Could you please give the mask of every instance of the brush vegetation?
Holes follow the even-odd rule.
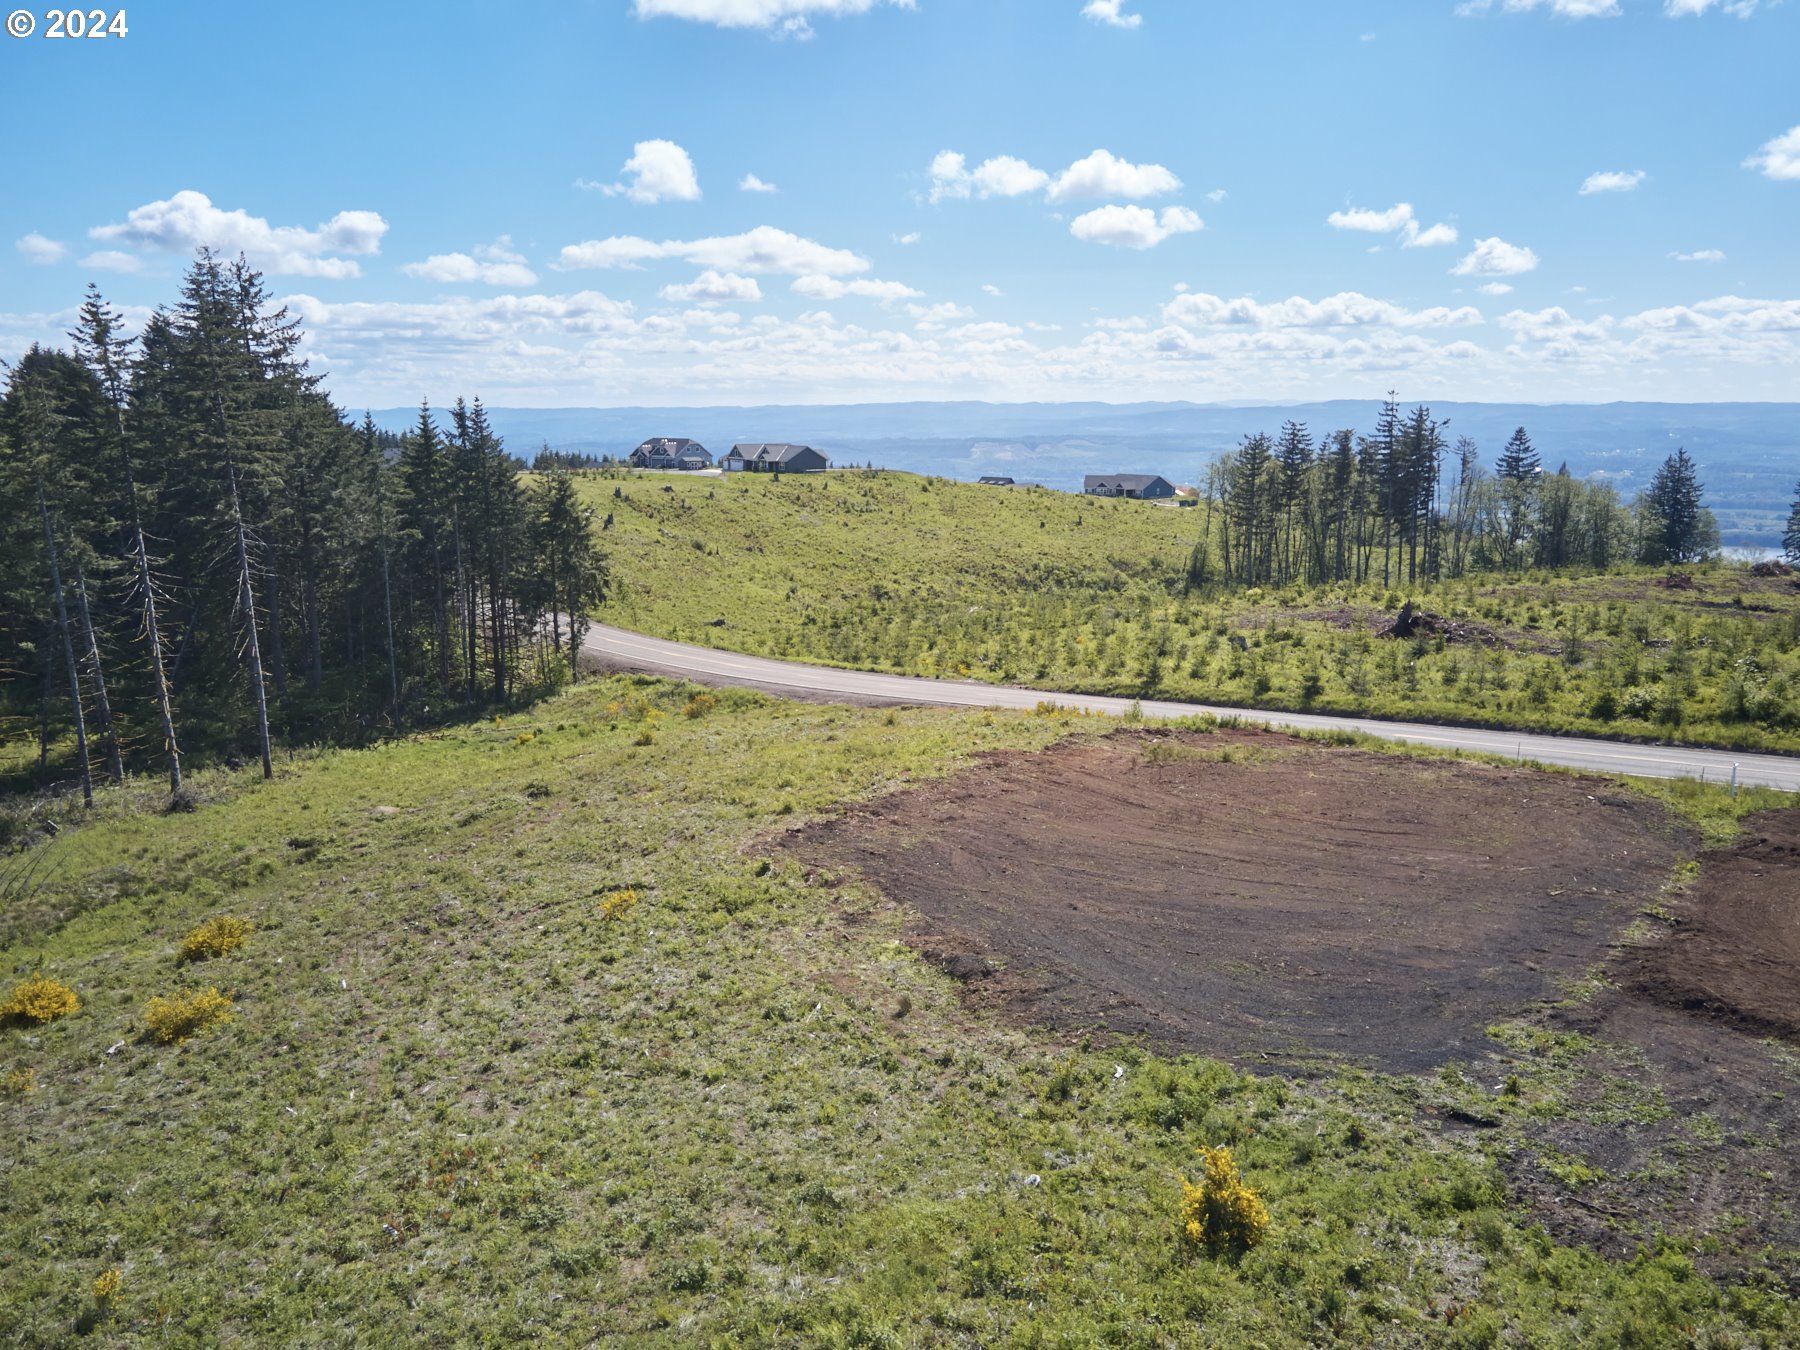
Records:
[[[693,687],[609,678],[506,718],[282,763],[272,781],[216,769],[196,775],[197,810],[174,814],[129,809],[122,796],[48,845],[60,864],[10,907],[0,963],[58,979],[81,995],[82,1016],[4,1031],[0,1060],[38,1089],[1,1098],[8,1165],[0,1172],[0,1324],[10,1345],[66,1346],[104,1310],[108,1345],[339,1344],[994,1345],[1786,1346],[1800,1333],[1791,1301],[1760,1263],[1723,1286],[1698,1270],[1698,1240],[1656,1236],[1621,1261],[1561,1245],[1504,1197],[1515,1114],[1577,1109],[1547,1054],[1520,1040],[1513,1097],[1452,1074],[1421,1081],[1334,1070],[1297,1082],[1122,1046],[1056,1041],[972,1015],[949,980],[903,945],[904,917],[876,897],[763,856],[764,834],[847,801],[952,771],[983,750],[1035,748],[1113,725],[1064,715],[798,706],[729,690],[692,716]],[[173,945],[225,909],[255,924],[255,940],[208,965],[234,1014],[179,1045],[144,1036],[140,1009],[168,993]],[[1184,1236],[1180,1179],[1201,1149],[1229,1149],[1238,1236],[1216,1260]],[[1499,1129],[1454,1133],[1432,1122],[1450,1107],[1496,1117]],[[1735,808],[1712,789],[1704,809],[1725,819]]]
[[[1202,510],[1026,489],[988,487],[886,472],[846,471],[817,476],[697,478],[668,474],[582,474],[582,496],[601,514],[618,586],[596,617],[637,631],[731,650],[871,670],[984,680],[1059,690],[1765,749],[1800,750],[1800,593],[1786,577],[1757,578],[1742,566],[1707,562],[1677,572],[1625,563],[1597,572],[1476,573],[1450,580],[1289,582],[1282,585],[1193,584],[1194,553],[1206,520]],[[1446,623],[1399,639],[1376,633],[1408,601]]]

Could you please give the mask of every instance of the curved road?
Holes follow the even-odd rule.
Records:
[[[584,651],[614,668],[682,677],[702,684],[747,686],[787,695],[868,703],[1031,709],[1043,702],[1117,715],[1125,712],[1133,700],[849,670],[782,661],[663,640],[596,624],[584,638]],[[1800,758],[1335,716],[1221,707],[1202,704],[1144,700],[1140,703],[1145,718],[1168,719],[1200,715],[1233,716],[1284,730],[1351,730],[1394,741],[1515,757],[1595,772],[1662,778],[1701,778],[1716,783],[1729,781],[1735,764],[1740,784],[1800,791]]]

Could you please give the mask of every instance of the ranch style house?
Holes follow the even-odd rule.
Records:
[[[1156,500],[1173,498],[1176,494],[1176,487],[1166,479],[1157,475],[1133,474],[1115,474],[1111,475],[1086,475],[1084,481],[1083,494],[1104,497]]]

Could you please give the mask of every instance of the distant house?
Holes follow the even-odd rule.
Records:
[[[1084,494],[1093,496],[1153,500],[1173,498],[1176,493],[1175,486],[1161,476],[1138,474],[1115,474],[1111,475],[1087,475],[1084,479]]]
[[[748,443],[736,445],[719,463],[725,472],[774,472],[807,473],[822,472],[829,467],[829,458],[812,447],[782,443]]]
[[[627,461],[633,468],[693,471],[712,467],[712,455],[699,443],[690,439],[660,437],[647,440],[631,453]]]
[[[1008,476],[981,476],[978,481],[980,485],[999,486],[1014,486],[1014,479]]]

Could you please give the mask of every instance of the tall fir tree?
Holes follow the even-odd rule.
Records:
[[[1682,564],[1701,560],[1708,551],[1702,485],[1698,482],[1696,466],[1681,447],[1658,468],[1644,497],[1644,560],[1654,564]]]

